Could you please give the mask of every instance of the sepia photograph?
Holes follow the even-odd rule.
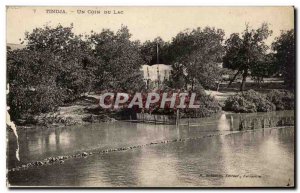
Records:
[[[149,188],[296,188],[296,133],[295,129],[296,77],[295,6],[242,6],[238,7],[176,6],[6,6],[6,187],[11,188]]]

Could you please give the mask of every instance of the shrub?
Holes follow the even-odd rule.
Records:
[[[259,93],[251,89],[251,90],[242,93],[242,95],[243,97],[250,102],[254,103],[257,109],[257,112],[266,112],[275,111],[276,109],[275,105],[271,102],[267,100],[265,95]]]
[[[232,96],[226,99],[224,109],[225,110],[243,113],[260,112],[268,112],[276,110],[276,108],[274,104],[268,100],[267,100],[265,95],[259,93],[253,90],[249,90],[249,91],[238,93],[234,96]]]
[[[218,102],[214,97],[207,95],[204,93],[205,94],[196,95],[198,96],[197,99],[199,102],[200,107],[196,109],[192,109],[186,108],[188,109],[183,109],[183,117],[189,117],[193,118],[198,117],[208,117],[213,115],[221,111],[221,108]]]
[[[200,107],[196,109],[192,109],[188,108],[182,110],[183,114],[182,116],[185,117],[189,117],[193,118],[197,117],[208,117],[213,115],[221,111],[221,107],[216,99],[212,96],[206,94],[204,88],[199,84],[196,86],[195,86],[196,100],[200,106]]]
[[[294,105],[295,101],[294,93],[291,92],[287,90],[274,90],[276,89],[272,90],[267,94],[267,100],[271,102],[276,106],[276,110],[292,110],[294,109]]]
[[[8,95],[8,104],[10,107],[9,111],[14,121],[17,121],[17,119],[26,119],[40,113],[44,113],[56,110],[58,106],[62,105],[64,100],[67,96],[64,90],[58,88],[54,85],[49,83],[48,85],[38,85],[35,87],[30,89],[15,85],[10,86],[10,91]]]
[[[257,112],[257,108],[255,104],[251,102],[250,102],[240,95],[236,95],[234,96],[230,96],[230,97],[226,99],[225,103],[224,110],[237,112],[238,113],[250,113]]]
[[[196,97],[195,102],[200,105],[200,107],[196,109],[187,108],[183,109],[180,109],[181,117],[207,117],[217,113],[221,111],[221,108],[217,100],[213,97],[206,94],[203,88],[199,87],[196,87],[194,92],[196,93]],[[155,114],[174,115],[176,115],[177,110],[172,108],[168,108],[168,101],[166,104],[167,107],[162,109],[160,107],[160,102],[162,101],[158,101],[157,104],[153,105],[152,108],[148,109],[144,109],[144,112]],[[179,100],[178,98],[175,104],[179,104]],[[177,92],[176,90],[172,90],[171,93],[176,91]]]

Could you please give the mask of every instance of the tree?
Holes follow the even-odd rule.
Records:
[[[275,65],[274,64],[274,54],[272,53],[270,53],[265,55],[263,60],[261,61],[263,62],[258,62],[254,64],[253,65],[251,68],[251,75],[254,80],[258,83],[258,85],[262,82],[264,78],[269,77],[273,75],[277,72],[277,69]]]
[[[89,40],[94,46],[93,56],[97,59],[98,63],[97,69],[95,70],[96,82],[96,87],[99,89],[123,89],[121,90],[139,89],[143,87],[143,78],[141,70],[140,70],[142,62],[143,61],[140,54],[140,43],[137,41],[131,41],[130,39],[131,35],[127,27],[123,26],[115,33],[112,31],[107,29],[102,31],[101,33],[93,33],[89,38]]]
[[[38,28],[34,29],[32,33],[26,32],[25,36],[25,40],[27,43],[26,49],[30,50],[30,51],[42,53],[43,52],[49,52],[55,54],[55,68],[53,70],[58,72],[56,79],[57,85],[68,89],[71,99],[75,98],[79,95],[91,89],[94,77],[91,71],[93,67],[92,63],[96,60],[91,58],[91,47],[87,41],[82,40],[82,35],[76,35],[72,32],[73,24],[70,25],[70,27],[64,27],[60,24],[53,28],[49,26],[44,26],[44,28]]]
[[[161,37],[157,37],[152,41],[146,40],[141,46],[141,56],[145,64],[151,65],[154,64],[168,64],[169,62],[166,57],[167,53],[166,53],[167,51],[168,43],[164,41]]]
[[[10,86],[10,90],[7,101],[10,108],[10,113],[13,120],[14,120],[31,115],[51,111],[63,103],[66,98],[66,89],[57,86],[56,81],[56,77],[57,73],[55,65],[55,55],[50,52],[35,52],[24,49],[22,50],[8,51],[7,56],[7,79]]]
[[[186,81],[187,83],[187,77],[185,72],[184,74],[184,69],[183,65],[178,63],[174,63],[172,66],[172,70],[170,76],[170,80],[168,82],[169,86],[172,88],[180,89],[185,88],[187,88]]]
[[[242,81],[240,89],[242,92],[245,88],[246,78],[250,75],[253,70],[260,65],[265,62],[267,52],[268,48],[264,41],[272,34],[272,31],[268,29],[268,24],[263,23],[261,27],[255,30],[253,29],[249,29],[249,26],[247,24],[246,28],[241,37],[240,37],[238,33],[231,34],[228,40],[226,40],[225,45],[226,54],[223,58],[223,65],[228,68],[237,71],[233,78],[230,80],[229,87],[234,80],[235,80],[238,75],[242,75]]]
[[[218,76],[216,72],[220,69],[219,64],[223,55],[224,51],[222,44],[223,39],[224,35],[224,30],[206,27],[205,29],[198,28],[191,31],[186,30],[177,34],[173,39],[168,49],[168,60],[172,62],[173,68],[178,63],[183,65],[186,73],[186,84],[190,84],[193,90],[196,83],[200,83],[203,87],[208,88],[216,87],[215,83],[219,80],[220,76]]]
[[[290,89],[294,89],[296,76],[295,78],[295,74],[296,72],[295,67],[295,43],[294,30],[290,30],[288,31],[282,32],[280,37],[277,37],[275,42],[272,45],[273,50],[275,51],[274,55],[275,59],[275,63],[278,68],[283,75],[285,82],[285,83]]]
[[[59,25],[53,28],[48,26],[34,29],[32,33],[26,33],[25,36],[26,47],[24,49],[14,50],[8,49],[7,54],[8,77],[7,78],[10,85],[10,90],[8,98],[8,103],[11,108],[10,111],[14,120],[28,115],[29,116],[54,110],[65,102],[78,98],[83,93],[89,90],[92,80],[91,68],[89,55],[91,50],[87,42],[82,40],[81,35],[77,36],[73,34],[72,27],[63,27]]]

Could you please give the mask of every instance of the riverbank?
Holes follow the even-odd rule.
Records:
[[[105,112],[99,107],[97,95],[87,95],[80,98],[70,103],[60,107],[55,112],[43,113],[32,117],[30,121],[26,120],[21,120],[21,125],[18,125],[18,128],[22,129],[38,127],[61,127],[73,125],[78,125],[91,123],[106,122],[112,122],[117,121],[111,117],[111,113]]]
[[[63,127],[71,125],[78,125],[90,123],[109,122],[113,122],[117,120],[121,119],[124,114],[128,115],[128,113],[124,112],[120,114],[120,112],[106,110],[102,109],[99,105],[99,101],[100,95],[95,93],[86,94],[76,100],[58,108],[55,112],[43,113],[30,118],[30,119],[21,120],[16,123],[19,128],[48,127]],[[223,110],[222,113],[232,113],[237,112],[231,108],[225,108],[225,103],[227,99],[238,96],[239,92],[233,91],[227,88],[221,88],[219,91],[205,90],[205,94],[209,97],[207,98],[203,97],[203,100],[213,99],[214,105],[224,109]],[[289,110],[293,107],[285,108],[283,102],[286,102],[287,100],[280,101],[279,99],[282,94],[277,90],[276,91],[274,97],[272,94],[271,96],[276,98],[273,110]],[[203,101],[205,105],[208,105],[207,109],[208,111],[213,108],[209,103],[205,104],[207,102]],[[205,117],[210,116],[216,112],[214,111],[207,114],[202,115],[201,117]],[[256,110],[250,112],[261,112]],[[260,90],[256,93],[262,93]],[[119,116],[116,115],[119,113]]]
[[[18,128],[23,129],[33,128],[37,127],[41,128],[56,127],[63,127],[73,125],[79,125],[91,123],[108,122],[112,122],[116,121],[120,119],[124,119],[125,114],[128,112],[113,111],[105,110],[99,106],[99,101],[100,95],[95,93],[91,93],[83,96],[76,100],[58,108],[55,112],[43,113],[30,118],[18,121],[17,124]],[[206,109],[206,110],[201,117],[206,117],[216,113],[213,104],[208,107],[212,109]],[[217,99],[215,106],[220,107],[219,110],[221,109],[220,102]],[[203,98],[209,103],[213,99]],[[210,95],[213,97],[217,98],[217,97]]]

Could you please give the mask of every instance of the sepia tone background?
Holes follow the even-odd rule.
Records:
[[[8,104],[17,116],[11,116],[17,126],[19,139],[13,132],[8,132],[8,179],[11,186],[73,186],[92,187],[165,186],[169,187],[182,186],[200,187],[249,186],[262,187],[269,186],[290,187],[294,186],[294,88],[292,84],[288,88],[286,79],[294,83],[293,57],[294,7],[7,7],[7,52],[8,82],[11,87]],[[178,110],[175,123],[165,114],[134,113],[124,110],[123,117],[119,117],[94,107],[102,91],[112,86],[117,89],[120,84],[98,84],[99,77],[110,77],[99,83],[121,83],[125,86],[136,86],[127,80],[145,84],[148,92],[161,88],[171,82],[171,90],[177,83],[171,72],[184,72],[177,65],[180,62],[189,71],[180,75],[199,79],[197,90],[201,97],[198,101],[210,103],[193,114],[181,113],[186,116],[180,119]],[[287,47],[277,47],[283,54],[278,57],[281,61],[284,77],[268,68],[271,73],[266,78],[264,73],[256,80],[255,73],[259,72],[263,63],[269,65],[268,54],[278,50],[264,50],[264,42],[270,46],[274,41]],[[231,55],[229,38],[232,33],[240,33],[242,47]],[[59,32],[69,32],[70,23],[73,32],[78,35],[93,34],[90,38],[97,43],[84,47],[86,39],[80,40]],[[238,77],[230,87],[230,73],[239,74],[240,63],[245,67],[244,72],[248,72],[249,57],[253,68],[250,75],[246,73],[245,79]],[[184,56],[165,63],[160,63],[158,52]],[[173,54],[166,49],[159,52],[159,40],[157,36],[168,42],[164,45],[181,49]],[[209,36],[221,31],[209,31],[206,26],[224,29],[225,35]],[[186,82],[181,91],[195,90],[194,83]],[[192,40],[186,44],[175,44],[186,38],[180,38],[182,33]],[[150,65],[139,57],[143,54],[156,62]],[[255,37],[264,31],[267,35],[256,43]],[[223,67],[232,60],[235,61],[231,71]],[[221,61],[217,54],[222,52],[227,48],[225,57]],[[31,97],[20,99],[21,93],[32,93]],[[139,53],[140,49],[150,47],[150,53]],[[196,37],[189,33],[193,29],[199,30]],[[210,85],[205,85],[207,78],[213,78]],[[246,101],[236,108],[235,101]],[[243,48],[253,44],[254,46],[244,52]],[[27,30],[29,34],[24,43],[24,34]],[[244,34],[252,36],[249,43]],[[200,42],[207,39],[212,41],[207,44]],[[263,22],[268,23],[269,28],[264,28]],[[208,62],[200,59],[210,56]],[[247,85],[244,94],[243,89],[243,82]],[[89,85],[102,87],[89,89]],[[201,114],[202,110],[209,110],[207,114]],[[290,56],[287,61],[284,57],[286,53]],[[207,72],[208,76],[202,76],[203,71]],[[183,52],[189,48],[194,52]],[[62,90],[75,91],[62,93]],[[280,36],[289,38],[275,39]],[[269,36],[269,29],[274,33]],[[111,14],[103,14],[109,10]],[[194,61],[194,66],[188,65]],[[130,77],[136,73],[136,78]],[[36,104],[36,109],[30,107]],[[24,109],[18,110],[24,104]],[[63,27],[57,27],[60,23]]]
[[[122,25],[127,25],[133,35],[132,40],[136,39],[142,41],[151,40],[158,36],[167,41],[171,40],[178,32],[189,28],[210,26],[220,28],[224,30],[227,38],[232,33],[239,33],[243,31],[247,23],[253,28],[258,28],[264,21],[270,24],[270,29],[273,30],[273,34],[266,42],[271,43],[275,37],[279,36],[281,30],[289,30],[294,28],[294,7],[7,7],[7,43],[20,43],[19,38],[23,39],[25,31],[30,31],[37,27],[41,27],[47,23],[49,26],[55,26],[59,23],[65,26],[74,23],[74,32],[78,34],[83,33],[89,33],[91,30],[96,31],[100,31],[104,28],[109,28],[115,32]],[[68,13],[64,14],[46,13],[46,9],[54,9],[61,10],[63,9]],[[77,14],[77,10],[93,11],[100,10],[102,14]],[[107,15],[103,14],[103,10],[113,10],[124,11],[124,14],[111,14]]]

